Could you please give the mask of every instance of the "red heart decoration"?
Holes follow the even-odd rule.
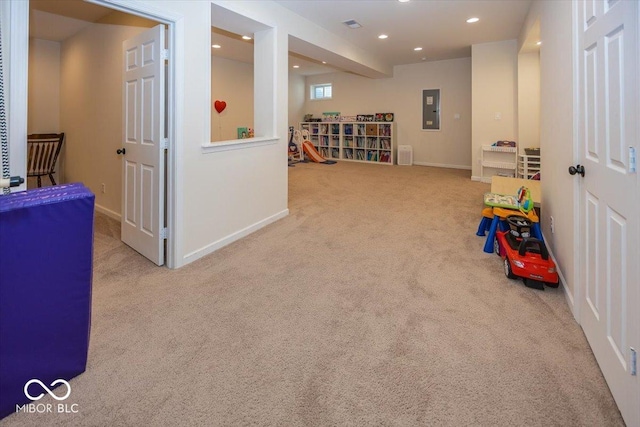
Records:
[[[225,101],[222,101],[216,100],[214,104],[214,107],[217,112],[220,113],[225,110],[225,109],[227,105]]]

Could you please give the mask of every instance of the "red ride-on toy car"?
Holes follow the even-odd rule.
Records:
[[[546,246],[542,240],[530,237],[530,232],[532,224],[530,220],[524,216],[515,215],[507,217],[509,229],[496,233],[495,252],[503,258],[505,275],[511,279],[522,278],[527,287],[544,290],[544,285],[556,288],[560,285],[555,263],[550,257]]]

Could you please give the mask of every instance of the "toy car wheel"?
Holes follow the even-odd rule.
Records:
[[[494,241],[494,252],[498,255],[500,255],[500,245],[497,238],[495,238]]]
[[[557,283],[553,283],[545,282],[545,285],[552,288],[558,288],[559,286],[559,282]]]
[[[518,277],[514,275],[512,271],[511,264],[508,258],[505,257],[504,260],[504,271],[507,278],[511,279],[515,279]]]

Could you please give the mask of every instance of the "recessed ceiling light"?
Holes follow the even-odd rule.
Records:
[[[539,41],[535,44],[539,46],[543,43],[540,41]]]
[[[213,44],[212,47],[212,48],[219,49],[221,48],[221,46],[217,44]]]
[[[475,17],[474,17],[467,19],[466,22],[469,23],[474,23],[479,21],[479,18]]]
[[[249,36],[245,36],[247,35],[243,36],[242,35],[242,39],[246,40],[250,40],[253,39]]]
[[[420,47],[416,47],[415,46],[414,51],[420,51],[424,48]]]
[[[293,65],[293,68],[297,69],[298,67],[299,69],[299,65]]]
[[[327,64],[327,62],[326,61],[322,61],[322,64]]]
[[[402,3],[409,2],[409,0],[397,0]]]
[[[384,34],[381,34],[377,37],[380,39],[384,39],[388,38],[388,35]]]

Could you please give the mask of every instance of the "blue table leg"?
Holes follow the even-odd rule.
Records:
[[[488,230],[490,226],[489,224],[491,220],[488,218],[483,216],[480,222],[477,233],[475,234],[478,236],[484,236],[486,235],[486,231]]]
[[[496,237],[496,231],[498,226],[499,220],[500,222],[499,216],[494,216],[489,231],[483,250],[486,253],[494,253],[494,241]]]
[[[532,228],[532,232],[533,236],[541,241],[543,241],[543,237],[541,231],[539,223],[533,223]]]

